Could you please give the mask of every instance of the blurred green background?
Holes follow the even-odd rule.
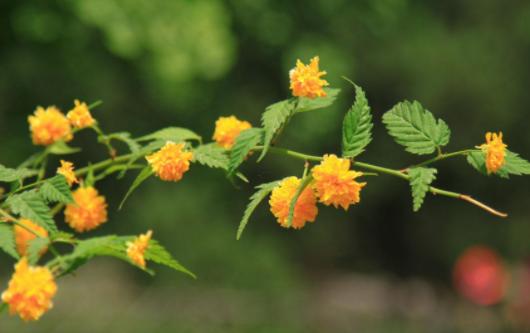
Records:
[[[339,152],[341,119],[354,98],[350,87],[340,76],[348,76],[365,88],[376,119],[374,141],[361,159],[398,168],[415,161],[386,135],[379,117],[401,99],[416,99],[450,125],[453,133],[449,151],[482,144],[485,132],[502,130],[511,150],[530,158],[528,123],[530,72],[530,3],[522,0],[503,1],[335,0],[295,1],[265,0],[150,0],[6,1],[0,1],[0,163],[13,167],[39,148],[31,145],[26,118],[39,105],[56,105],[67,112],[75,97],[90,102],[100,99],[105,103],[92,112],[106,132],[127,130],[138,136],[166,126],[190,127],[209,141],[217,116],[233,114],[258,126],[261,113],[266,106],[289,96],[288,71],[297,60],[319,55],[330,85],[344,89],[333,107],[296,117],[282,137],[279,145],[312,154]],[[518,332],[524,329],[510,315],[509,299],[494,307],[480,308],[458,296],[452,286],[452,266],[460,253],[473,244],[486,244],[500,253],[509,268],[518,266],[530,256],[530,178],[509,181],[479,175],[461,159],[441,162],[437,184],[449,189],[472,194],[511,214],[507,220],[500,220],[462,202],[429,196],[421,211],[413,215],[407,183],[387,177],[370,178],[360,205],[345,212],[321,206],[317,222],[299,231],[283,230],[263,204],[253,217],[241,241],[235,241],[235,230],[254,185],[301,172],[302,162],[271,155],[257,166],[252,157],[243,170],[251,181],[236,188],[218,171],[195,165],[177,185],[151,179],[135,192],[122,212],[116,209],[134,174],[121,181],[109,178],[97,186],[109,199],[110,222],[90,235],[111,233],[134,234],[153,228],[155,235],[184,264],[198,275],[197,282],[161,267],[155,279],[113,259],[96,259],[72,276],[61,280],[54,308],[37,323],[25,324],[15,317],[0,316],[0,332],[426,332]],[[86,153],[73,158],[77,165],[106,158],[104,147],[96,144],[93,133],[81,133],[72,144],[83,147]],[[5,286],[14,264],[4,257],[0,263],[1,284]]]

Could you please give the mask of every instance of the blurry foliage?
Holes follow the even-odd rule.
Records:
[[[348,86],[339,76],[348,76],[365,87],[376,119],[402,98],[421,100],[423,105],[447,121],[459,136],[453,138],[452,149],[470,146],[483,142],[483,129],[502,130],[511,149],[522,153],[530,151],[527,116],[530,103],[530,4],[524,0],[502,1],[336,0],[298,1],[263,0],[131,1],[120,0],[38,1],[8,1],[0,4],[0,156],[4,164],[17,165],[31,150],[25,117],[38,105],[68,105],[75,98],[91,101],[102,99],[105,104],[94,113],[110,131],[129,129],[138,136],[167,125],[190,127],[205,137],[210,136],[217,116],[234,114],[257,125],[264,106],[288,96],[288,71],[299,57],[304,60],[318,54],[332,87]],[[362,207],[350,209],[347,215],[323,208],[318,222],[299,232],[279,230],[265,208],[258,209],[253,229],[239,243],[234,240],[236,224],[254,185],[276,179],[278,174],[299,172],[299,166],[272,157],[257,168],[247,167],[245,173],[257,183],[236,189],[227,181],[222,183],[215,172],[195,166],[186,181],[177,185],[157,184],[131,198],[131,208],[125,213],[112,212],[109,227],[134,233],[152,222],[163,236],[161,240],[207,283],[280,290],[293,287],[292,279],[302,279],[300,272],[351,271],[383,272],[398,276],[422,275],[449,287],[451,266],[458,254],[472,243],[487,243],[514,262],[530,255],[528,199],[530,195],[529,179],[522,179],[509,190],[503,180],[482,181],[471,169],[456,169],[461,161],[448,162],[440,181],[457,190],[462,179],[471,185],[469,191],[513,213],[509,220],[500,222],[481,212],[452,201],[427,201],[424,209],[414,216],[410,209],[408,188],[398,180],[371,181],[365,190]],[[343,91],[334,107],[295,119],[282,138],[283,145],[311,153],[337,152],[340,148],[340,120],[354,96]],[[375,140],[366,154],[366,160],[402,161],[403,168],[410,161],[383,131],[381,124],[374,127]],[[109,197],[112,211],[125,189],[109,185],[101,190]]]

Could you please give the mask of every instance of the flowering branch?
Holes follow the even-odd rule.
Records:
[[[311,155],[275,146],[293,118],[297,115],[328,107],[337,99],[340,90],[332,87],[322,78],[327,72],[319,70],[319,58],[315,56],[307,66],[299,60],[289,74],[292,97],[268,106],[262,116],[261,126],[257,127],[234,116],[221,117],[216,121],[212,143],[203,143],[202,137],[189,129],[171,126],[137,138],[126,132],[104,133],[89,109],[101,105],[100,101],[88,105],[75,99],[72,109],[65,115],[56,107],[39,107],[28,118],[33,143],[45,149],[30,157],[17,168],[10,168],[0,165],[0,182],[8,183],[10,190],[0,196],[0,215],[4,223],[0,223],[0,249],[17,261],[11,280],[1,298],[12,314],[17,314],[24,320],[37,320],[50,308],[57,289],[56,278],[71,273],[96,256],[110,256],[127,262],[148,273],[152,273],[151,262],[161,264],[194,277],[193,273],[183,266],[154,238],[151,229],[140,235],[110,235],[82,238],[86,233],[104,226],[108,219],[106,198],[96,188],[97,182],[119,172],[118,178],[131,171],[140,170],[119,206],[146,180],[155,177],[163,181],[176,182],[181,180],[194,163],[223,170],[232,182],[237,177],[248,182],[240,170],[242,164],[250,160],[253,152],[260,152],[258,162],[270,153],[304,161],[302,177],[289,176],[257,186],[243,215],[237,233],[239,239],[256,207],[268,197],[271,212],[281,227],[299,229],[317,220],[319,204],[347,210],[360,204],[362,189],[370,184],[362,178],[371,175],[386,174],[407,181],[411,189],[413,210],[418,212],[428,194],[445,196],[465,201],[501,218],[507,215],[467,195],[432,186],[439,171],[431,165],[447,158],[465,156],[468,163],[482,174],[507,178],[511,175],[530,175],[530,163],[507,149],[502,133],[486,133],[486,142],[478,147],[444,154],[442,148],[449,144],[451,133],[448,125],[441,119],[437,119],[418,102],[402,101],[384,114],[382,120],[390,136],[410,154],[435,156],[401,170],[364,162],[359,159],[372,140],[373,116],[364,91],[352,82],[355,94],[353,105],[345,114],[342,129],[342,149],[340,154]],[[75,170],[74,163],[64,160],[57,161],[53,158],[82,151],[69,145],[77,133],[88,128],[96,132],[98,142],[104,144],[111,158]],[[62,210],[68,231],[60,230],[55,219]],[[125,143],[128,152],[118,152],[112,145],[113,140]],[[68,243],[72,249],[59,251],[53,246],[57,243]],[[55,173],[46,176],[47,165],[54,163],[58,166]],[[43,264],[48,250],[54,257]]]

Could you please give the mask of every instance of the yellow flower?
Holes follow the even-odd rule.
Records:
[[[309,65],[306,65],[298,59],[295,68],[292,69],[289,74],[290,78],[290,88],[292,91],[293,96],[313,98],[320,97],[325,97],[326,93],[323,89],[324,86],[328,86],[330,84],[325,80],[321,79],[320,77],[327,74],[326,71],[319,71],[319,57],[315,56],[311,61]]]
[[[10,312],[12,315],[17,313],[24,321],[37,320],[47,311],[53,307],[52,299],[58,290],[52,274],[47,267],[32,267],[28,265],[27,257],[23,257],[15,266],[15,271],[8,285],[7,290],[2,293],[2,301],[8,304]]]
[[[358,203],[360,200],[360,191],[367,183],[359,183],[354,180],[363,174],[360,172],[350,170],[350,160],[339,158],[335,155],[324,155],[323,161],[312,169],[312,173],[314,180],[314,186],[320,202],[326,205],[332,205],[336,208],[340,205],[344,210],[348,209],[349,205]]]
[[[91,230],[106,222],[107,220],[107,204],[104,196],[100,196],[94,187],[82,187],[73,192],[74,203],[67,205],[65,211],[65,220],[70,226],[72,228],[78,232],[82,232]]]
[[[18,253],[22,256],[27,255],[27,251],[29,244],[29,242],[33,240],[38,237],[34,234],[37,233],[41,237],[48,237],[48,233],[45,229],[28,219],[20,219],[18,222],[27,228],[25,228],[16,224],[14,227],[15,240],[17,248]],[[40,254],[42,255],[47,249],[43,249]],[[35,233],[31,233],[28,229],[33,231]]]
[[[278,221],[281,226],[287,227],[290,204],[300,184],[301,180],[299,178],[292,176],[294,177],[287,177],[272,191],[269,202],[271,211]],[[299,229],[303,227],[307,221],[312,222],[314,221],[318,212],[318,209],[316,205],[316,199],[312,189],[309,187],[306,187],[299,197],[295,205],[293,218],[292,221],[292,228]]]
[[[61,165],[62,166],[57,169],[57,174],[59,174],[63,175],[66,179],[67,183],[71,186],[75,183],[79,182],[74,172],[74,167],[72,162],[62,160],[60,161]]]
[[[70,141],[73,137],[70,124],[67,118],[56,107],[52,106],[45,109],[39,106],[34,113],[35,114],[28,117],[28,121],[30,125],[30,129],[33,143],[37,145],[50,145],[59,140]]]
[[[67,113],[67,117],[73,127],[77,128],[83,128],[91,126],[95,124],[95,120],[92,116],[86,103],[80,101],[76,99],[74,101],[75,107]]]
[[[144,269],[146,265],[145,261],[144,254],[149,245],[149,242],[152,236],[152,232],[150,229],[146,234],[142,234],[137,237],[133,242],[126,242],[127,248],[127,256],[135,263]]]
[[[213,139],[217,142],[218,145],[226,149],[230,149],[234,144],[236,139],[241,132],[252,127],[250,123],[246,121],[242,121],[238,119],[234,116],[228,117],[221,117],[216,121],[215,125],[215,130],[213,135]]]
[[[160,150],[146,157],[147,161],[151,166],[154,173],[161,179],[165,181],[179,181],[185,172],[189,170],[190,160],[192,160],[193,156],[192,152],[184,151],[183,149],[185,145],[182,143],[177,144],[169,141]]]
[[[507,145],[502,142],[503,136],[502,132],[499,132],[499,134],[487,132],[485,136],[487,142],[477,148],[481,148],[485,152],[486,156],[486,166],[488,174],[495,173],[503,167],[505,163],[506,151]]]

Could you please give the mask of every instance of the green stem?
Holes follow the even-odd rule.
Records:
[[[91,169],[94,171],[100,170],[114,164],[126,161],[132,157],[134,157],[134,154],[130,153],[131,154],[127,154],[116,157],[114,159],[110,158],[108,159],[86,167],[78,169],[75,173],[76,176],[81,176],[87,174]]]
[[[416,167],[420,167],[428,165],[442,160],[458,156],[465,156],[472,152],[476,151],[476,149],[465,149],[467,150],[463,150],[450,153],[442,154],[423,162],[412,166],[408,168]]]
[[[102,100],[98,100],[94,102],[89,105],[88,104],[88,109],[92,109],[104,103],[103,102]]]

